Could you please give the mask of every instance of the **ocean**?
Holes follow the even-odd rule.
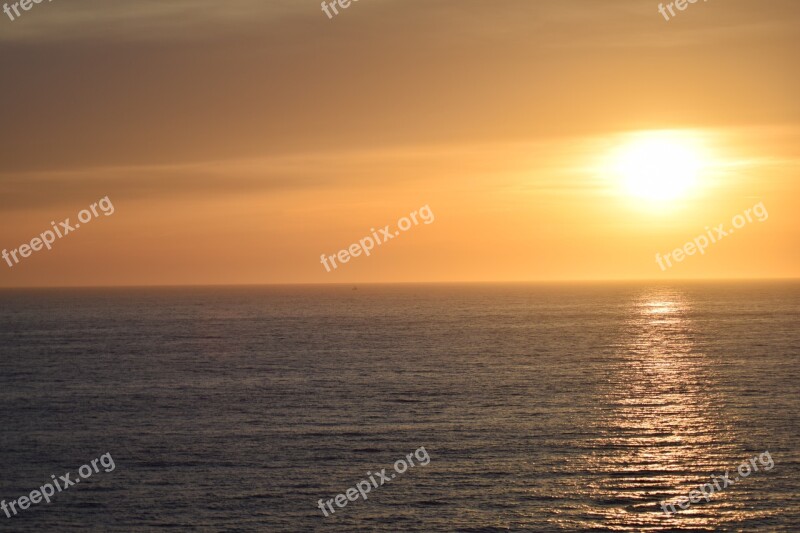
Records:
[[[101,470],[45,501],[0,517],[0,531],[375,531],[379,532],[620,531],[800,531],[800,284],[795,282],[683,283],[302,286],[121,289],[0,290],[0,498],[12,502],[56,478],[108,453],[114,458],[114,471]],[[380,469],[395,473],[394,464],[423,446],[430,458],[355,500],[324,515],[318,502],[333,499]],[[737,482],[667,517],[659,502],[673,501],[728,471]],[[772,469],[748,460],[766,452],[774,462]],[[743,462],[757,469],[742,477],[736,471]]]

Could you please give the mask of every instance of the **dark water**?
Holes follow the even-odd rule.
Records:
[[[761,283],[757,284],[618,285],[394,286],[204,289],[9,291],[0,293],[0,469],[0,498],[13,500],[103,454],[112,454],[116,470],[99,473],[10,519],[0,513],[0,531],[475,531],[800,531],[800,331],[800,284]],[[679,496],[767,450],[775,462],[771,471],[759,471],[671,518],[662,514],[658,501]],[[316,504],[320,498],[330,499],[423,445],[432,461],[416,467],[325,519]]]

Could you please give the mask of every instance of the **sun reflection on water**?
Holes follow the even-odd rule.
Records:
[[[616,347],[616,363],[611,371],[605,396],[600,403],[596,430],[601,436],[592,445],[592,451],[587,458],[589,471],[597,475],[588,489],[594,503],[585,510],[597,520],[582,525],[586,527],[610,527],[645,529],[666,526],[712,530],[719,521],[719,512],[711,512],[708,506],[694,505],[688,510],[668,518],[657,503],[681,496],[697,483],[700,475],[722,463],[730,446],[719,436],[725,433],[716,407],[720,404],[711,396],[707,384],[716,378],[696,340],[691,317],[692,307],[688,298],[678,290],[662,290],[644,292],[633,301],[629,317],[622,326],[621,342]]]

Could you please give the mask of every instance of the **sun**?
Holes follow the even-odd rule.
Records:
[[[639,132],[622,145],[616,154],[613,165],[615,173],[621,180],[623,186],[627,193],[637,198],[658,201],[674,200],[683,197],[695,186],[704,163],[702,148],[697,140],[688,135],[675,131]]]

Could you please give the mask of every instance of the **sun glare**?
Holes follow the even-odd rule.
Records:
[[[639,133],[622,146],[614,159],[614,169],[627,193],[638,198],[661,201],[679,198],[687,194],[695,185],[703,165],[703,156],[698,142],[690,136],[679,132],[657,132]]]

